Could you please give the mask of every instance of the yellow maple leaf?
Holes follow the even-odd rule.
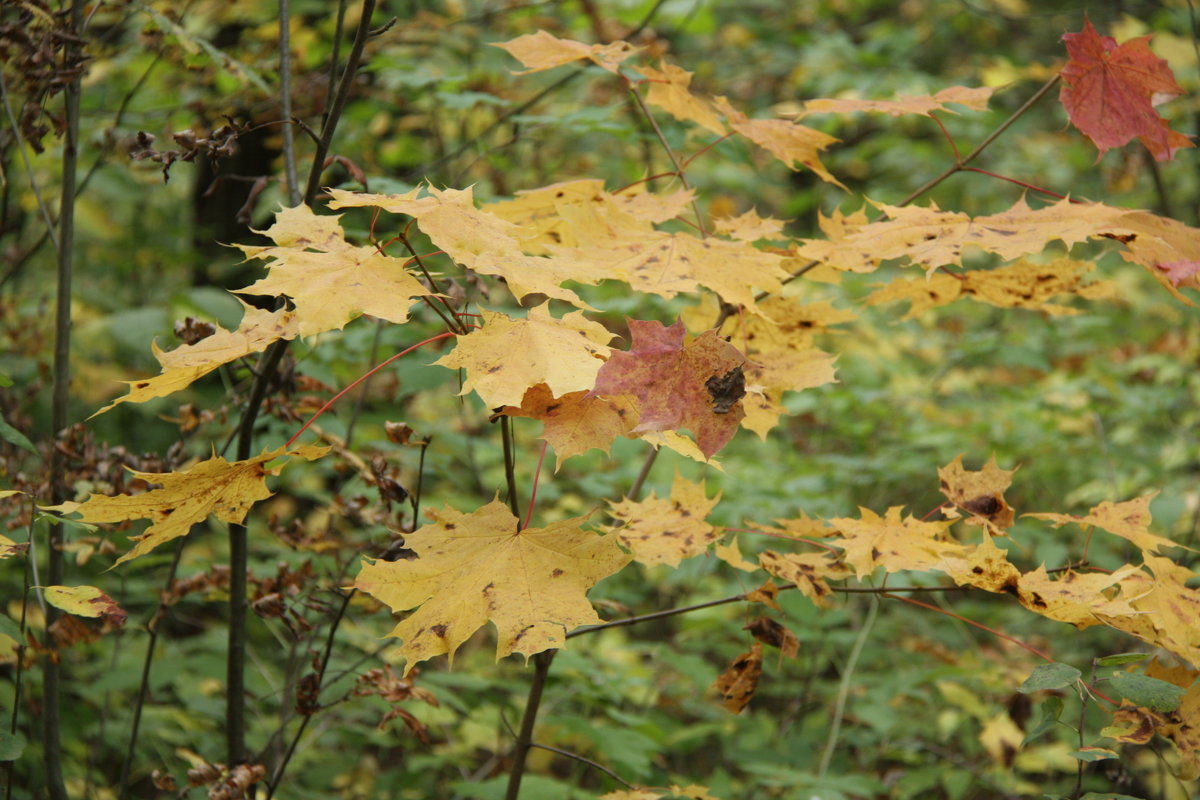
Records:
[[[594,202],[606,194],[603,179],[579,179],[516,192],[514,198],[482,204],[479,209],[519,227],[513,234],[519,240],[522,250],[533,255],[546,255],[545,245],[554,244],[572,246],[576,244],[573,228],[559,213],[560,207],[576,203]]]
[[[844,561],[854,569],[860,581],[880,565],[888,572],[910,570],[921,571],[942,569],[947,558],[963,556],[964,546],[945,538],[951,521],[924,522],[910,516],[902,518],[902,507],[891,507],[882,518],[869,509],[860,508],[861,519],[840,518],[827,520],[841,532],[841,538],[832,540],[831,544],[844,550]]]
[[[672,783],[671,790],[674,795],[683,797],[687,800],[719,800],[721,799],[711,794],[707,787],[695,784],[690,784],[687,786],[680,786]]]
[[[84,502],[71,501],[45,508],[66,514],[79,512],[82,521],[90,523],[110,523],[149,518],[153,522],[142,534],[131,537],[136,546],[116,560],[114,566],[146,554],[159,545],[188,534],[193,525],[203,522],[210,514],[227,523],[242,523],[250,507],[256,502],[272,495],[265,485],[265,475],[277,475],[282,465],[267,469],[266,463],[282,457],[299,457],[310,461],[324,456],[329,448],[309,445],[287,450],[281,447],[243,461],[228,462],[218,455],[179,472],[149,473],[130,471],[135,477],[160,487],[138,495],[122,495],[111,497],[93,494]]]
[[[1080,516],[1052,513],[1031,513],[1024,516],[1053,521],[1055,529],[1071,523],[1084,527],[1094,526],[1127,540],[1132,543],[1146,554],[1155,553],[1166,547],[1181,547],[1188,550],[1194,549],[1166,538],[1150,533],[1149,529],[1152,519],[1149,509],[1150,502],[1157,496],[1158,491],[1148,495],[1119,503],[1105,501],[1092,508],[1087,515]]]
[[[71,614],[92,618],[103,617],[117,626],[124,625],[128,614],[107,594],[94,586],[48,586],[43,588],[43,595],[48,603]]]
[[[642,49],[622,40],[606,44],[585,44],[580,42],[556,37],[540,29],[534,34],[526,34],[505,42],[491,44],[507,51],[529,69],[513,74],[528,74],[545,70],[583,59],[588,59],[610,72],[617,73],[621,63]]]
[[[692,94],[689,89],[693,73],[687,71],[675,65],[660,60],[659,70],[645,65],[637,67],[650,84],[645,99],[647,103],[661,107],[677,119],[693,122],[719,136],[725,135],[726,129],[719,116],[714,110],[712,104]]]
[[[683,456],[724,472],[724,468],[715,456],[706,456],[695,442],[683,434],[670,430],[658,431],[649,430],[632,432],[629,437],[643,440],[657,449],[665,447]]]
[[[967,470],[963,467],[961,455],[945,467],[939,468],[938,473],[941,492],[959,508],[976,518],[985,520],[1001,531],[1013,525],[1014,513],[1004,498],[1004,491],[1010,486],[1015,470],[1002,470],[997,466],[994,454],[980,471]]]
[[[558,319],[551,317],[548,302],[530,309],[525,319],[512,319],[498,312],[483,311],[484,324],[482,329],[457,338],[454,350],[434,363],[452,369],[464,368],[468,373],[461,393],[476,391],[489,408],[520,405],[527,389],[543,382],[555,396],[593,388],[599,370],[610,352],[607,342],[614,336],[604,326],[586,319],[582,312],[571,312]]]
[[[595,281],[606,278],[624,281],[637,291],[653,293],[668,298],[703,287],[709,289],[731,304],[754,308],[756,290],[778,292],[786,275],[781,268],[782,256],[756,249],[750,243],[698,237],[685,232],[669,232],[657,230],[644,220],[612,201],[600,203],[578,204],[560,209],[574,229],[577,243],[574,247],[552,246],[548,249],[558,259],[568,260],[580,273],[590,276]]]
[[[599,800],[658,800],[664,797],[662,793],[655,790],[642,788],[635,788],[627,790],[616,790],[601,796]]]
[[[1131,633],[1194,664],[1200,663],[1200,626],[1195,623],[1200,617],[1200,591],[1186,585],[1197,573],[1164,557],[1156,556],[1144,551],[1145,566],[1153,573],[1153,578],[1131,568],[1121,576],[1121,597],[1139,612],[1136,616],[1111,614],[1104,617],[1105,623]]]
[[[543,258],[524,254],[521,243],[522,229],[510,222],[475,206],[472,190],[439,189],[426,185],[398,195],[365,194],[332,189],[330,208],[374,206],[392,213],[410,215],[436,247],[456,262],[479,273],[503,277],[518,301],[527,294],[537,292],[584,307],[576,292],[560,287],[566,279],[592,284],[598,280],[568,260]]]
[[[845,190],[845,186],[826,169],[819,159],[819,153],[838,141],[837,138],[808,127],[785,120],[770,120],[752,119],[732,106],[725,97],[714,97],[714,104],[734,130],[770,152],[790,169],[794,169],[797,162],[811,170],[823,180],[836,185]]]
[[[800,349],[780,348],[756,353],[748,360],[744,369],[747,384],[761,386],[772,392],[798,391],[835,382],[834,355],[814,347]]]
[[[1184,696],[1177,711],[1172,714],[1168,723],[1158,728],[1158,732],[1171,739],[1179,752],[1181,764],[1179,777],[1185,781],[1191,781],[1200,776],[1200,681],[1191,684]]]
[[[643,185],[638,185],[615,195],[606,193],[604,196],[611,199],[616,208],[642,221],[657,224],[676,218],[685,213],[691,206],[695,199],[695,189],[681,189],[668,194],[663,194],[647,191]]]
[[[1125,245],[1122,257],[1131,262],[1141,265],[1154,276],[1156,280],[1177,298],[1190,305],[1195,304],[1180,292],[1167,273],[1173,264],[1195,264],[1200,258],[1200,230],[1173,219],[1156,215],[1146,211],[1137,210],[1124,212],[1115,222],[1111,236]],[[1177,285],[1200,290],[1200,273],[1193,271],[1191,276]]]
[[[854,312],[835,308],[829,301],[804,302],[798,298],[774,294],[757,304],[757,314],[730,315],[723,323],[720,333],[749,354],[759,353],[782,349],[801,351],[812,349],[816,335],[839,331],[832,327],[858,318]],[[712,327],[720,314],[716,299],[706,295],[699,305],[685,311],[682,315],[690,330],[700,330]]]
[[[636,398],[618,396],[609,398],[587,397],[585,391],[571,392],[556,398],[546,384],[541,383],[526,390],[520,406],[506,406],[501,412],[507,415],[525,417],[542,421],[544,428],[542,437],[555,449],[557,470],[567,458],[596,448],[608,453],[614,439],[627,435],[636,424],[638,417]]]
[[[746,393],[742,401],[742,405],[745,415],[741,421],[741,426],[753,432],[759,436],[760,440],[765,441],[769,433],[778,423],[780,417],[786,410],[780,403],[769,395],[764,387],[751,385],[746,387]]]
[[[780,553],[769,549],[759,554],[759,565],[770,574],[795,584],[797,589],[819,607],[830,607],[832,592],[827,583],[827,579],[840,580],[848,577],[852,573],[846,564],[832,557],[827,553]]]
[[[912,304],[903,319],[917,318],[932,308],[943,306],[963,297],[998,307],[1036,309],[1052,315],[1064,315],[1080,313],[1076,309],[1046,302],[1059,294],[1073,294],[1088,299],[1101,299],[1113,295],[1115,285],[1108,280],[1083,284],[1083,277],[1095,266],[1092,262],[1060,258],[1044,263],[1035,263],[1024,258],[1003,267],[987,270],[975,270],[952,274],[937,272],[924,278],[898,278],[882,286],[865,299],[866,306],[898,301],[908,301]]]
[[[1006,552],[995,545],[992,536],[985,533],[983,541],[979,544],[968,548],[961,557],[948,557],[941,569],[945,572],[960,586],[971,586],[995,593],[1017,593],[1021,573],[1008,559]]]
[[[978,740],[997,764],[1006,768],[1011,768],[1014,758],[1020,749],[1025,733],[1013,720],[1008,713],[1003,711],[983,721]]]
[[[1094,612],[1110,600],[1105,591],[1139,570],[1128,565],[1112,573],[1080,573],[1069,570],[1054,579],[1050,576],[1043,565],[1032,571],[1021,575],[1017,586],[1018,598],[1023,606],[1033,612],[1054,620],[1070,623],[1081,629],[1097,624],[1101,621]]]
[[[902,207],[871,203],[885,213],[883,219],[857,226],[847,223],[826,240],[802,240],[796,255],[829,264],[843,270],[864,273],[874,271],[883,260],[905,259],[931,273],[942,266],[960,264],[965,249],[970,246],[994,253],[1006,260],[1041,252],[1049,241],[1060,240],[1068,247],[1111,230],[1125,211],[1100,204],[1062,201],[1040,209],[1031,209],[1023,198],[1007,211],[973,218],[964,213],[943,211],[932,205],[928,207]]]
[[[292,299],[300,335],[307,336],[343,328],[345,324],[365,313],[399,324],[405,322],[414,299],[431,293],[404,269],[404,261],[382,254],[375,246],[356,246],[347,242],[337,216],[317,215],[308,206],[300,205],[278,211],[274,225],[261,233],[274,240],[275,246],[236,245],[247,257],[268,260],[268,276],[239,291],[250,294],[286,295]]]
[[[720,559],[734,568],[742,571],[753,572],[759,568],[757,564],[747,560],[742,556],[738,542],[738,537],[734,534],[728,544],[721,542],[713,547],[713,554]]]
[[[814,346],[814,335],[829,331],[829,326],[857,318],[853,313],[836,309],[826,301],[806,304],[792,297],[772,296],[757,305],[757,314],[731,315],[723,324],[719,334],[743,349],[749,357],[745,370],[747,395],[742,402],[746,413],[741,426],[753,431],[763,439],[776,424],[784,409],[781,402],[784,391],[798,391],[835,381],[834,357]],[[707,328],[716,323],[719,312],[716,300],[705,296],[700,305],[685,312],[683,318],[691,329]]]
[[[635,560],[647,565],[667,564],[674,567],[683,559],[704,553],[711,542],[720,537],[720,532],[704,520],[720,499],[720,493],[710,499],[706,495],[705,482],[691,483],[676,473],[669,498],[657,498],[653,491],[642,501],[623,500],[610,503],[609,514],[619,523],[609,528],[632,553]]]
[[[452,659],[459,646],[490,620],[498,628],[497,659],[515,652],[528,655],[563,646],[567,630],[601,621],[586,597],[587,590],[601,579],[622,569],[630,560],[613,538],[580,530],[582,518],[566,519],[543,528],[518,530],[518,521],[498,498],[468,515],[450,508],[428,514],[434,521],[405,536],[405,545],[417,553],[417,559],[392,562],[365,560],[354,586],[374,596],[396,612],[417,608],[388,634],[403,639],[400,649],[407,675],[416,663],[445,653]]]
[[[880,112],[896,117],[906,114],[930,115],[931,111],[938,110],[953,114],[954,110],[944,107],[948,103],[954,103],[975,111],[985,111],[994,89],[989,87],[972,88],[956,86],[941,90],[933,95],[910,96],[902,95],[896,100],[824,99],[816,99],[804,102],[805,113],[831,113]]]
[[[777,527],[767,526],[758,526],[765,531],[770,531],[773,535],[790,537],[802,541],[810,539],[822,539],[836,534],[837,532],[820,519],[814,519],[804,512],[799,510],[796,517],[785,519],[774,519]]]
[[[142,380],[124,381],[131,387],[128,393],[94,413],[93,417],[103,413],[124,402],[141,402],[168,395],[185,388],[193,382],[231,361],[262,350],[277,340],[289,340],[299,335],[299,324],[294,312],[285,310],[267,311],[243,303],[244,315],[238,328],[232,332],[217,326],[215,333],[192,344],[185,344],[174,350],[164,352],[152,341],[152,351],[162,367],[160,375]]]
[[[757,213],[752,209],[738,216],[714,219],[714,228],[717,233],[736,239],[746,241],[755,241],[761,239],[775,239],[782,238],[785,221],[770,217],[761,217]]]

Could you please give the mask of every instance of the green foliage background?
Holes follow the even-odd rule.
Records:
[[[1039,5],[1022,0],[775,2],[600,0],[522,3],[417,0],[383,4],[375,19],[397,21],[374,39],[333,149],[364,171],[373,192],[405,191],[423,179],[493,198],[558,181],[599,176],[615,188],[671,168],[642,117],[614,81],[595,68],[513,77],[510,56],[486,45],[540,29],[584,41],[611,40],[648,21],[637,42],[696,73],[693,88],[725,95],[756,117],[786,112],[813,97],[887,98],[959,85],[1002,85],[988,113],[941,117],[964,153],[1025,101],[1062,63],[1061,33],[1091,23],[1121,40],[1148,32],[1190,95],[1166,107],[1183,131],[1197,127],[1195,19],[1187,2]],[[721,455],[724,475],[664,453],[648,485],[664,496],[675,470],[725,492],[712,521],[733,527],[792,515],[853,516],[855,507],[905,506],[919,516],[940,503],[935,470],[961,454],[976,468],[994,452],[1001,467],[1021,466],[1008,500],[1019,511],[1071,511],[1162,490],[1152,509],[1162,533],[1195,546],[1200,518],[1200,323],[1145,275],[1097,247],[1103,276],[1119,281],[1120,295],[1064,318],[959,303],[905,323],[897,306],[874,309],[823,344],[839,354],[837,384],[788,396],[790,415],[764,444],[744,431]],[[828,612],[785,592],[777,615],[802,641],[797,660],[769,657],[759,693],[741,716],[727,714],[704,690],[751,639],[741,627],[757,612],[735,603],[575,640],[554,662],[537,740],[584,755],[637,784],[701,783],[727,798],[960,798],[1067,794],[1074,787],[1076,735],[1062,726],[1010,758],[989,753],[979,736],[1005,714],[1025,721],[1028,699],[1014,690],[1036,664],[1029,654],[947,616],[846,595]],[[158,165],[125,155],[137,131],[152,132],[166,149],[175,130],[209,131],[227,117],[266,127],[261,160],[238,162],[238,174],[281,174],[275,93],[278,5],[194,0],[188,4],[116,3],[95,9],[83,96],[84,164],[100,163],[80,197],[71,418],[82,421],[120,390],[115,381],[155,372],[148,342],[174,347],[173,323],[189,314],[235,325],[239,308],[224,290],[248,285],[259,273],[218,242],[256,242],[253,232],[229,223],[237,205],[203,211],[213,172],[201,161],[173,164],[166,184]],[[322,711],[303,737],[280,796],[303,798],[499,798],[530,671],[514,658],[494,665],[486,635],[473,640],[450,670],[425,664],[418,680],[442,706],[406,705],[432,732],[423,745],[396,721],[375,729],[387,705],[376,698],[346,698],[356,675],[388,659],[387,614],[359,599],[339,630]],[[252,516],[252,571],[261,577],[311,562],[315,577],[286,603],[315,627],[295,638],[279,620],[251,617],[252,746],[277,757],[295,682],[324,640],[335,587],[348,584],[360,553],[378,553],[390,540],[375,491],[354,474],[320,466],[285,471],[277,496]],[[356,448],[397,465],[402,484],[416,487],[418,451],[388,442],[383,423],[404,420],[432,441],[423,467],[422,506],[476,507],[504,484],[498,434],[475,399],[456,400],[456,379],[423,350],[373,381],[356,416],[350,397],[319,424],[342,437],[353,417]],[[75,797],[113,798],[150,619],[172,554],[163,551],[109,573],[106,553],[70,567],[71,582],[103,586],[131,613],[127,629],[66,652],[68,784]],[[191,758],[222,760],[225,597],[219,589],[187,597],[166,614],[136,757],[134,796],[152,797],[151,769],[183,776]],[[1073,196],[1154,210],[1196,225],[1199,171],[1194,150],[1158,165],[1134,144],[1100,158],[1048,97],[994,144],[977,166]],[[31,248],[43,231],[32,186],[10,136],[4,144],[0,371],[12,379],[0,411],[47,452],[53,251]],[[229,436],[248,375],[241,365],[165,401],[117,407],[80,433],[78,491],[108,491],[141,456],[204,457]],[[864,115],[816,119],[840,140],[824,163],[855,192],[892,204],[954,162],[944,135],[929,118]],[[745,144],[723,142],[687,170],[705,211],[786,217],[791,235],[814,235],[817,211],[854,210],[848,195],[804,172],[793,174]],[[676,570],[632,568],[592,591],[611,613],[643,613],[744,592],[758,582],[710,558],[694,558]],[[384,357],[438,331],[436,320],[380,329],[365,320],[294,350],[293,374],[339,389]],[[930,602],[1044,648],[1074,666],[1137,645],[1105,631],[1072,632],[992,596],[945,594]],[[629,489],[643,458],[640,442],[617,442],[610,459],[594,451],[541,478],[538,519],[583,513]],[[292,2],[297,116],[312,122],[323,98],[337,12],[329,2]],[[1149,797],[1186,797],[1161,748],[1128,748],[1115,766],[1093,770],[1085,787]],[[593,768],[537,750],[522,798],[591,798],[619,787]],[[1019,186],[964,172],[919,201],[978,215],[1005,210],[1025,193]],[[1026,536],[1019,522],[1011,545],[1028,566],[1064,564],[1081,552],[1076,529]],[[228,560],[220,525],[191,534],[179,573],[186,577]],[[625,315],[669,321],[684,307],[604,289],[605,322]],[[5,485],[36,486],[43,461],[5,444]],[[52,203],[58,182],[58,140],[31,161],[37,189]],[[874,277],[804,288],[805,297],[845,303],[869,292]],[[517,426],[519,477],[528,488],[537,459],[536,425]],[[268,529],[292,523],[331,547],[318,553],[290,548]],[[14,764],[16,786],[41,792],[37,743]],[[20,618],[21,564],[10,560],[2,571],[10,616]],[[263,421],[258,441],[275,447],[299,426],[275,413]],[[265,228],[284,195],[273,181],[255,206],[252,227]],[[671,146],[691,153],[709,140],[663,118]],[[184,402],[216,416],[185,435],[175,423]],[[846,711],[827,770],[820,767],[837,701]],[[1112,568],[1129,555],[1097,542],[1092,561]],[[324,183],[358,188],[350,173],[335,164]],[[35,721],[39,689],[34,680],[20,725]],[[489,308],[511,302],[496,286],[477,300]],[[289,400],[329,396],[292,383]],[[844,690],[840,684],[858,640],[865,642]],[[369,216],[349,213],[346,227],[366,232]],[[12,504],[11,525],[24,526],[28,507]],[[128,532],[99,533],[123,552]],[[1089,744],[1104,720],[1084,719]]]

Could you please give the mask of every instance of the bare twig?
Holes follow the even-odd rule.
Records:
[[[232,767],[245,763],[245,731],[244,669],[246,644],[245,621],[247,609],[247,576],[248,556],[245,525],[231,524],[229,529],[230,545],[230,622],[228,635],[226,732],[228,765]],[[363,0],[362,13],[348,60],[335,93],[331,108],[327,108],[303,201],[311,206],[319,188],[324,160],[349,94],[370,30],[370,20],[377,0]],[[270,346],[259,360],[254,383],[239,425],[237,460],[249,459],[252,444],[254,426],[268,387],[275,378],[278,365],[289,344],[288,340],[279,340]]]
[[[55,226],[44,200],[30,161],[18,122],[12,109],[2,69],[0,71],[0,94],[11,129],[25,167],[30,187],[44,222],[47,237],[52,241],[56,251],[61,250],[58,238],[55,233]]]
[[[837,744],[841,723],[844,717],[846,702],[850,691],[853,674],[859,658],[873,627],[877,614],[879,603],[873,596],[870,600],[870,608],[866,618],[861,625],[841,675],[834,713],[827,740],[818,768],[817,777],[823,777],[827,771]]]
[[[286,121],[292,119],[290,36],[290,23],[289,0],[279,0],[279,70],[282,119],[286,120],[282,127],[283,143],[283,155],[289,202],[293,206],[299,205],[301,199],[296,166],[295,141],[293,126]]]
[[[158,635],[158,627],[168,607],[169,592],[172,588],[187,538],[177,540],[172,562],[169,568],[163,591],[158,608],[148,624],[148,637],[137,699],[135,703],[126,754],[121,769],[117,797],[121,800],[125,798],[133,760],[135,747],[138,737],[142,712],[149,693],[149,678]]]
[[[534,742],[529,743],[529,748],[536,748],[555,753],[587,765],[597,770],[602,772],[614,780],[630,789],[637,789],[634,785],[625,780],[612,770],[594,761],[576,753],[559,748]]]
[[[52,440],[68,426],[68,404],[70,393],[70,355],[73,257],[75,228],[75,202],[78,161],[81,81],[77,74],[69,81],[65,90],[66,127],[63,140],[61,197],[59,214],[57,274],[52,410]],[[53,800],[66,800],[67,795],[62,772],[62,756],[60,736],[60,660],[52,655],[45,658],[43,696],[43,743],[48,795]],[[48,580],[53,585],[64,583],[65,566],[63,553],[64,529],[60,523],[49,527]],[[66,454],[52,441],[49,479],[52,502],[57,505],[66,499]],[[80,32],[83,22],[84,0],[74,0],[71,5],[71,32]],[[66,45],[66,63],[77,63],[80,57],[80,39],[76,36]],[[61,614],[51,608],[46,620],[48,630]]]
[[[557,651],[549,650],[533,655],[534,673],[521,724],[512,756],[512,764],[504,800],[518,800],[522,778],[525,770],[527,755],[532,743],[532,737],[538,711],[550,666]]]
[[[332,653],[336,633],[350,602],[358,590],[352,589],[342,596],[343,602],[331,622],[317,677],[317,686],[316,691],[318,696],[325,677],[326,670]],[[267,800],[271,800],[274,795],[302,737],[314,714],[305,714],[283,758],[271,779]]]

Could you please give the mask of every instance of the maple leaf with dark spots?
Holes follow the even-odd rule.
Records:
[[[741,369],[746,357],[710,329],[685,344],[686,332],[681,320],[668,327],[656,321],[628,320],[633,343],[630,350],[613,352],[610,358],[599,370],[595,385],[589,396],[634,395],[640,403],[640,419],[634,431],[660,431],[689,429],[706,459],[716,453],[732,438],[745,414],[741,400],[745,390]]]

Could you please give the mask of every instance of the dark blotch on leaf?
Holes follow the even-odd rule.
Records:
[[[1001,504],[994,495],[976,497],[961,504],[963,509],[977,515],[986,517],[990,517],[1002,510]]]
[[[729,412],[736,403],[746,395],[744,374],[740,364],[721,376],[713,376],[706,381],[705,385],[712,400],[714,413],[724,414]]]

